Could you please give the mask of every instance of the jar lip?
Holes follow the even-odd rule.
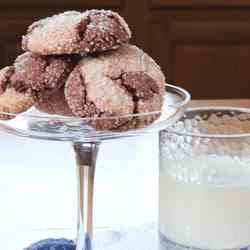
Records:
[[[181,136],[185,136],[202,138],[213,139],[250,139],[250,126],[249,128],[249,132],[247,133],[242,132],[230,133],[223,133],[219,134],[211,133],[190,132],[182,131],[178,130],[173,127],[169,127],[164,130],[164,131],[169,133],[174,134]],[[195,112],[204,112],[209,111],[210,113],[215,112],[233,112],[231,113],[238,112],[244,114],[249,114],[250,116],[250,108],[246,108],[229,106],[202,106],[198,107],[195,107],[189,108],[185,111],[184,116],[188,113]]]

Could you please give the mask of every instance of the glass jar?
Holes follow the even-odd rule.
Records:
[[[250,131],[250,109],[218,107],[202,107],[187,110],[183,118],[173,126],[160,132],[160,162],[159,185],[159,225],[161,237],[172,247],[182,249],[192,248],[203,249],[234,249],[245,248],[250,245]]]

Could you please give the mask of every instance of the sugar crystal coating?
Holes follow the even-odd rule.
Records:
[[[40,93],[44,94],[45,92],[49,94],[54,91],[60,88],[65,82],[69,74],[74,66],[74,59],[70,57],[41,56],[34,54],[30,52],[26,52],[18,57],[14,62],[15,72],[11,77],[12,84],[20,83],[27,88],[29,88],[33,91],[36,91],[39,96]]]

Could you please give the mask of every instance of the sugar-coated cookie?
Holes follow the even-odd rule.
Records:
[[[70,11],[57,15],[43,19],[32,24],[28,29],[27,34],[23,37],[22,46],[25,51],[30,51],[42,55],[78,54],[84,54],[101,52],[117,48],[124,43],[128,43],[131,37],[131,32],[126,22],[118,13],[105,10],[89,10],[84,12]]]
[[[136,128],[145,126],[153,122],[159,116],[155,115],[142,115],[135,118],[129,117],[117,119],[111,118],[115,116],[120,116],[157,111],[160,111],[162,106],[165,86],[165,78],[160,68],[152,58],[135,46],[131,45],[123,45],[117,50],[104,53],[95,57],[89,57],[83,58],[70,75],[65,86],[65,94],[68,104],[74,115],[81,117],[93,117],[108,118],[98,120],[91,122],[91,125],[98,129],[125,130],[132,128]]]
[[[17,58],[12,66],[6,67],[0,71],[0,112],[15,113],[23,112],[35,104],[37,101],[50,95],[64,84],[75,63],[73,59],[62,57],[51,57],[39,56],[30,52],[26,52]],[[12,118],[3,114],[0,118],[5,119]]]
[[[30,90],[19,88],[16,84],[12,85],[10,79],[14,72],[14,68],[15,67],[11,66],[10,67],[6,67],[1,70],[0,71],[0,112],[11,113],[19,113],[24,111],[31,107],[35,102],[35,99]],[[15,118],[13,116],[6,114],[1,113],[3,114],[0,114],[0,119],[5,120],[9,120],[7,119]]]

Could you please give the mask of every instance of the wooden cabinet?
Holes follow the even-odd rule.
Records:
[[[1,0],[0,3],[0,67],[2,67],[11,63],[12,63],[16,56],[22,53],[21,46],[21,39],[22,35],[26,32],[28,26],[33,22],[41,18],[65,11],[74,9],[79,10],[83,10],[91,8],[95,8],[104,9],[102,8],[110,9],[119,10],[123,3],[122,0],[90,0],[86,1],[82,0],[39,0],[35,1],[31,0]]]
[[[245,7],[250,6],[250,2],[247,0],[187,0],[151,0],[151,3],[153,7],[160,8],[168,8],[172,7],[183,8],[188,7],[192,8],[211,7],[221,7],[225,8],[234,7]]]
[[[122,0],[90,0],[86,1],[82,0],[52,0],[54,1],[48,0],[35,0],[37,1],[31,0],[2,0],[0,3],[1,8],[2,7],[37,7],[35,8],[44,7],[49,8],[60,7],[64,8],[81,7],[87,8],[108,7],[118,7],[122,4],[121,3]]]
[[[20,44],[21,35],[25,32],[28,24],[39,18],[68,9],[110,8],[121,13],[127,20],[133,32],[134,37],[132,42],[140,46],[155,58],[166,74],[169,83],[176,83],[188,89],[192,94],[193,98],[250,98],[250,76],[249,72],[250,58],[250,0],[148,0],[56,0],[52,1],[46,0],[35,1],[29,0],[1,0],[0,5],[0,67],[9,64],[17,55],[21,53]]]
[[[0,21],[0,65],[3,66],[11,64],[17,55],[22,53],[21,46],[21,38],[24,32],[27,28],[27,26],[30,22],[30,20],[18,19],[10,19],[6,21]]]
[[[154,19],[152,27],[152,48],[167,75],[168,80],[172,83],[177,83],[191,91],[194,98],[246,98],[250,97],[250,77],[248,73],[250,60],[250,34],[249,30],[250,24],[250,19],[245,19],[229,16],[228,17],[226,12],[220,11],[220,15],[216,16],[214,14],[210,15],[209,11],[203,11],[201,10],[189,15],[189,11],[177,12],[173,17],[173,12],[168,15],[168,11],[154,13]]]

